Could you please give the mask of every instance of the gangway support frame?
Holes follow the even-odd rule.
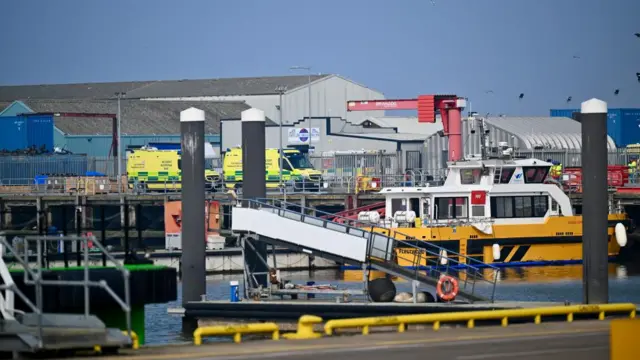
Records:
[[[440,275],[456,276],[460,285],[459,296],[471,302],[482,301],[494,301],[497,280],[498,268],[494,266],[460,254],[449,252],[449,257],[445,266],[427,266],[427,272],[421,264],[428,264],[441,256],[443,248],[434,243],[427,243],[429,247],[437,250],[431,251],[402,240],[408,238],[405,234],[389,229],[385,229],[388,235],[375,230],[371,224],[359,223],[357,220],[342,218],[340,223],[305,214],[310,210],[299,206],[300,211],[290,210],[289,205],[280,200],[268,199],[251,199],[244,201],[246,207],[234,207],[232,229],[236,232],[249,233],[258,235],[258,242],[285,247],[293,250],[336,261],[362,266],[365,271],[370,268],[411,281],[417,281],[432,288],[436,288]],[[398,265],[397,261],[399,257],[395,250],[397,247],[410,248],[413,255],[411,269]],[[492,287],[485,297],[477,293],[476,282],[486,282]],[[493,271],[493,275],[485,276],[484,271]],[[313,209],[321,215],[332,215]]]

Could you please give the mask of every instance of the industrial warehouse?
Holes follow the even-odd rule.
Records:
[[[253,106],[264,111],[267,119],[267,147],[278,148],[282,132],[282,146],[301,148],[311,156],[314,164],[320,166],[323,158],[351,152],[382,153],[396,158],[393,171],[399,173],[424,169],[432,172],[446,167],[448,149],[439,115],[434,123],[419,122],[417,117],[385,116],[385,110],[348,111],[346,103],[353,100],[382,100],[386,97],[380,92],[337,75],[313,75],[225,79],[46,85],[0,87],[0,118],[2,151],[17,151],[33,145],[52,151],[57,148],[69,153],[87,157],[88,169],[114,175],[112,166],[105,165],[116,153],[112,121],[121,105],[121,153],[144,146],[175,147],[179,142],[179,111],[192,106],[201,107],[207,114],[206,140],[216,148],[220,157],[229,149],[240,145],[240,112]],[[573,166],[581,165],[575,154],[580,151],[580,124],[571,118],[572,110],[552,111],[552,117],[488,117],[486,121],[491,143],[506,142],[522,153],[536,152],[538,157],[551,158]],[[609,151],[638,142],[632,136],[640,131],[637,126],[631,131],[621,131],[621,126],[610,126]],[[479,138],[468,121],[463,117],[461,133],[464,156],[479,154]],[[53,114],[53,137],[41,127],[21,127],[20,117],[31,118],[38,114]],[[609,113],[626,118],[616,123],[639,123],[640,111],[630,109],[611,109]],[[45,136],[36,144],[29,144],[27,138]],[[3,180],[14,176],[8,171],[3,171]],[[70,168],[66,173],[77,172]]]
[[[0,144],[0,242],[28,248],[28,241],[46,236],[57,241],[45,253],[46,267],[68,268],[70,263],[107,266],[107,254],[129,266],[151,266],[161,282],[136,278],[139,283],[157,284],[140,303],[171,302],[176,271],[186,289],[205,274],[243,274],[242,296],[237,281],[231,281],[232,305],[242,299],[299,301],[299,296],[340,294],[337,301],[363,307],[350,297],[366,296],[365,303],[434,303],[439,302],[494,303],[499,267],[575,264],[582,256],[582,119],[585,115],[558,116],[561,110],[552,110],[550,117],[482,117],[475,113],[463,114],[468,100],[458,95],[418,95],[415,99],[389,100],[381,93],[337,75],[256,78],[0,87]],[[624,134],[614,125],[601,144],[609,153],[595,160],[609,164],[608,181],[610,187],[606,250],[611,257],[625,256],[633,243],[634,222],[640,220],[640,190],[626,164],[636,156],[630,134]],[[294,285],[281,279],[280,271],[317,270],[361,271],[369,267],[412,283],[412,292],[398,292],[389,277],[363,276],[362,289],[341,289],[333,285]],[[201,317],[228,317],[203,296],[201,301],[184,304],[185,310],[199,305]],[[417,116],[387,116],[389,110],[417,110]],[[199,225],[202,207],[182,205],[189,202],[204,203],[204,229]],[[188,253],[204,257],[202,268],[195,267]],[[203,140],[202,146],[189,144],[189,135]],[[632,122],[633,111],[615,109]],[[142,333],[144,323],[125,326]],[[205,250],[203,255],[201,235],[194,229],[204,230]],[[434,275],[410,268],[434,268]],[[42,262],[40,247],[37,258],[27,262]],[[457,273],[441,269],[452,264]]]

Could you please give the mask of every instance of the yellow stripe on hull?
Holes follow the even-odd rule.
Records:
[[[459,261],[453,252],[490,264],[497,263],[543,262],[578,261],[582,259],[582,216],[577,216],[548,218],[546,222],[541,224],[493,225],[492,234],[486,234],[469,225],[461,226],[401,228],[391,229],[391,235],[397,239],[407,241],[419,247],[429,248],[431,255],[424,259],[424,254],[418,259],[414,256],[415,249],[407,248],[396,249],[397,261],[400,266],[419,266],[436,265],[438,250],[420,242],[426,242],[447,249],[451,254],[447,254],[449,258]],[[618,256],[620,248],[615,238],[614,228],[616,223],[628,220],[624,214],[611,214],[609,218],[608,239],[602,241],[608,241],[608,256]],[[499,244],[501,249],[500,260],[493,260],[493,244]],[[378,228],[373,230],[389,235],[389,229]],[[460,262],[465,263],[464,257]]]

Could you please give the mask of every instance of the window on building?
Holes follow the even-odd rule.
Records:
[[[462,169],[461,168],[460,173],[461,184],[467,185],[468,184],[480,184],[481,174],[481,169]]]
[[[437,209],[435,213],[438,219],[453,219],[468,218],[468,198],[464,197],[435,197],[435,205]]]
[[[546,215],[548,208],[548,196],[501,196],[499,197],[492,197],[490,201],[491,205],[491,216],[495,218],[512,218],[535,217],[543,217]]]
[[[523,167],[524,179],[525,183],[543,183],[547,176],[549,169],[548,167]]]

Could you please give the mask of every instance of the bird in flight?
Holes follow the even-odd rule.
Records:
[[[524,95],[524,93],[520,93],[519,98],[519,99],[523,99]]]
[[[567,103],[571,102],[572,98],[573,97],[569,96],[566,101]]]
[[[573,58],[576,59],[580,59],[580,56],[576,55],[573,55]]]
[[[485,92],[486,94],[493,93],[495,92],[492,90],[486,90]]]
[[[640,33],[635,33],[634,35],[639,38],[640,38]]]
[[[640,72],[636,73],[637,79],[639,83],[640,81]]]
[[[614,91],[614,95],[618,95],[620,91],[619,89],[615,89]]]

